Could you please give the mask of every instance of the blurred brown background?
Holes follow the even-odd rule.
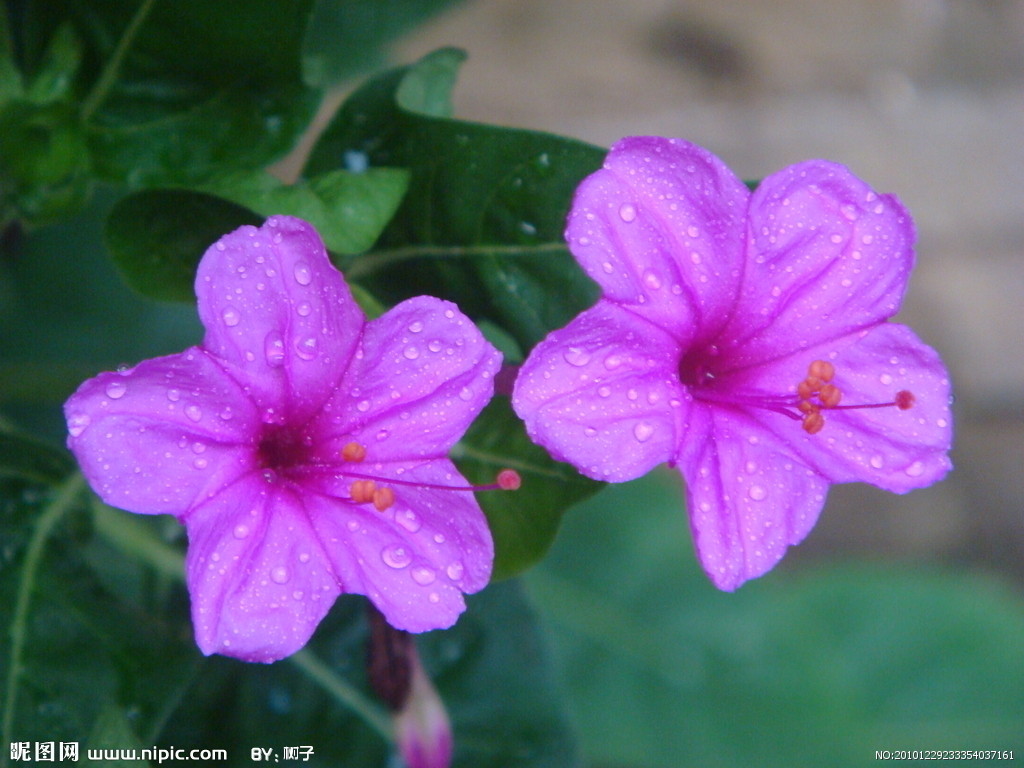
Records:
[[[940,485],[900,497],[862,485],[834,488],[817,529],[783,564],[789,568],[840,553],[968,563],[1011,573],[1024,584],[1024,147],[1024,2],[1015,0],[476,0],[441,18],[405,41],[394,53],[404,63],[442,45],[456,45],[470,52],[456,91],[456,113],[460,118],[552,131],[606,146],[625,134],[682,136],[714,151],[744,178],[759,178],[793,162],[817,156],[845,163],[880,191],[896,192],[914,214],[919,230],[918,265],[901,318],[946,357],[957,393],[956,470]]]

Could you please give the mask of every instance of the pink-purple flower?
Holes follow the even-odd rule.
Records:
[[[809,160],[764,178],[753,193],[713,154],[686,141],[636,136],[615,144],[601,169],[586,179],[577,191],[566,233],[571,252],[604,292],[597,304],[545,339],[531,352],[517,379],[512,403],[534,440],[590,477],[615,482],[636,478],[664,461],[677,467],[685,479],[691,527],[702,566],[716,585],[728,591],[767,571],[814,526],[830,483],[862,481],[900,493],[936,482],[951,468],[950,381],[939,356],[906,326],[887,321],[899,310],[913,262],[914,229],[910,216],[894,196],[877,193],[840,164]]]
[[[451,626],[465,607],[463,595],[483,588],[490,576],[494,546],[483,513],[447,454],[491,396],[501,356],[453,304],[426,296],[408,300],[368,323],[313,227],[297,219],[277,215],[258,228],[246,226],[221,238],[202,258],[195,282],[200,317],[207,331],[201,346],[87,380],[65,404],[70,445],[92,487],[106,503],[132,512],[175,515],[186,526],[189,540],[186,568],[197,644],[204,653],[220,653],[251,661],[271,662],[301,649],[340,593],[366,594],[395,627],[415,632]]]

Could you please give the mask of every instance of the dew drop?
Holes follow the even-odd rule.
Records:
[[[266,336],[264,342],[264,350],[265,358],[268,364],[273,367],[278,367],[283,363],[285,355],[284,342],[280,333],[276,331],[271,331]]]
[[[767,496],[767,491],[763,486],[757,485],[752,485],[748,490],[748,494],[750,498],[756,501],[763,501]]]
[[[73,437],[77,437],[81,435],[89,425],[91,420],[89,414],[72,414],[68,420],[68,428],[69,434]]]
[[[443,345],[440,341],[435,339],[430,341],[427,346],[429,351],[433,353],[436,353],[441,351]]]
[[[453,581],[458,581],[462,579],[464,574],[464,565],[459,561],[454,561],[447,567],[446,571],[447,577]]]
[[[627,223],[633,222],[636,218],[637,213],[635,206],[629,203],[623,203],[619,209],[619,215],[622,220]]]
[[[202,418],[202,411],[200,407],[192,403],[191,405],[187,406],[184,411],[186,416],[193,422],[199,422]]]
[[[294,265],[293,274],[295,281],[299,284],[304,286],[309,285],[312,281],[312,273],[308,264],[303,262],[299,262]]]
[[[317,339],[314,337],[309,337],[296,340],[295,345],[296,354],[303,360],[311,360],[316,357],[317,349]]]
[[[639,442],[645,442],[651,438],[655,431],[653,426],[645,422],[641,422],[634,425],[633,432],[635,439]]]
[[[240,316],[237,310],[231,307],[227,307],[222,312],[222,317],[224,324],[230,327],[237,326],[240,321]]]
[[[219,416],[222,420],[227,421],[231,420],[234,415],[232,410],[230,406],[226,406],[220,413]]]
[[[123,382],[115,381],[107,385],[105,390],[108,397],[112,399],[118,399],[122,397],[126,394],[127,388]]]
[[[605,358],[604,363],[605,368],[610,371],[619,368],[623,363],[622,357],[616,354],[610,354]]]
[[[586,366],[590,361],[591,357],[589,352],[579,347],[569,347],[563,354],[564,359],[571,365],[578,367]]]
[[[432,584],[436,579],[436,574],[432,569],[425,566],[417,566],[411,570],[412,579],[418,584],[422,586],[426,586]]]
[[[311,555],[307,552],[301,552],[298,557],[299,562],[304,564],[309,562]]]
[[[288,582],[290,578],[290,574],[287,568],[283,566],[279,566],[271,569],[270,576],[271,580],[278,584],[284,584]]]
[[[464,401],[468,401],[472,400],[473,396],[472,390],[467,387],[462,387],[459,393],[459,398]]]
[[[915,461],[904,470],[907,475],[911,477],[918,477],[922,475],[924,471],[924,464],[920,461]]]
[[[406,359],[413,360],[417,359],[419,357],[420,353],[418,348],[414,346],[408,346],[403,350],[403,354]]]
[[[197,469],[201,470],[205,469],[208,465],[208,460],[204,458],[198,458],[193,461],[193,466]]]
[[[884,385],[891,385],[893,382],[893,378],[889,373],[884,373],[879,376],[879,381]]]
[[[421,521],[414,511],[409,508],[400,512],[396,516],[396,522],[406,530],[412,533],[416,533],[421,529],[422,525]]]
[[[368,410],[370,406],[370,402],[367,400],[360,400],[356,406],[357,410],[364,413]]]
[[[659,277],[653,271],[647,271],[644,276],[644,282],[646,286],[652,290],[658,290],[662,287],[662,283]]]
[[[297,305],[296,310],[297,314],[302,317],[307,317],[311,314],[312,310],[311,305],[307,302],[303,302]]]
[[[390,567],[397,569],[405,568],[412,562],[412,555],[401,545],[391,545],[384,548],[381,552],[381,557],[384,563]]]
[[[881,469],[884,464],[884,458],[880,455],[876,454],[876,455],[871,456],[869,460],[870,466],[876,469]]]
[[[181,394],[179,390],[172,388],[167,391],[166,395],[168,400],[172,402],[176,402],[180,400]]]
[[[234,527],[233,534],[236,539],[244,539],[249,535],[250,531],[249,527],[243,524],[239,524]]]
[[[702,260],[701,254],[695,250],[690,253],[690,259],[693,264],[697,265],[701,264]]]
[[[597,391],[598,395],[603,398],[606,398],[610,396],[612,392],[611,388],[607,386],[600,386]]]
[[[690,238],[696,238],[700,236],[700,231],[698,227],[694,225],[687,226],[687,233]]]

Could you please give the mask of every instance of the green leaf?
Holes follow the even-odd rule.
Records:
[[[357,174],[339,170],[291,186],[262,171],[227,173],[197,189],[151,189],[128,195],[114,206],[107,221],[106,238],[116,263],[130,285],[146,296],[163,300],[192,301],[195,270],[205,250],[220,237],[244,224],[260,224],[266,215],[285,214],[301,217],[315,226],[331,252],[354,253],[369,249],[394,213],[407,187],[408,174],[400,169],[380,168]]]
[[[7,4],[0,4],[0,110],[8,100],[21,97],[23,93],[23,82],[14,57],[14,50]]]
[[[30,438],[0,430],[0,477],[18,478],[37,483],[55,483],[65,478],[75,466],[66,451],[59,450]]]
[[[605,151],[587,144],[547,134],[469,123],[448,118],[451,87],[464,54],[445,48],[412,65],[371,79],[348,100],[313,151],[306,171],[315,174],[335,166],[341,157],[373,165],[411,168],[411,188],[394,220],[373,250],[349,263],[345,272],[391,303],[422,292],[453,300],[474,318],[487,318],[508,331],[526,351],[550,330],[559,327],[596,300],[597,289],[568,253],[563,240],[565,219],[574,190],[583,177],[600,166]]]
[[[539,610],[553,624],[556,655],[587,756],[597,765],[690,766],[864,765],[876,749],[907,748],[966,749],[968,744],[990,744],[999,749],[1024,749],[1019,715],[1024,709],[1024,668],[1020,663],[1020,639],[1024,634],[1024,603],[1009,587],[981,574],[893,564],[851,564],[788,572],[783,567],[733,593],[717,592],[696,564],[676,472],[663,471],[634,482],[612,486],[575,510],[548,558],[527,579]]]
[[[201,186],[202,190],[216,194],[264,216],[285,214],[299,217],[314,225],[330,251],[339,254],[356,254],[369,249],[393,216],[407,188],[409,173],[403,169],[377,168],[360,173],[337,170],[289,186],[265,172],[242,172],[218,178]]]
[[[314,87],[325,89],[336,85],[353,76],[379,66],[384,60],[384,47],[394,39],[406,33],[436,14],[450,7],[458,5],[461,0],[317,0],[310,16],[303,47],[303,65],[305,82]]]
[[[302,84],[299,52],[313,0],[250,0],[242,12],[232,4],[143,0],[111,0],[101,3],[80,3],[73,0],[54,0],[44,3],[29,3],[20,18],[24,43],[22,67],[31,82],[47,82],[47,51],[39,44],[70,24],[81,46],[82,62],[73,90],[82,96],[81,116],[88,126],[94,170],[105,179],[149,184],[193,181],[221,168],[261,167],[290,150],[300,132],[308,125],[320,95]]]
[[[513,413],[507,397],[497,396],[485,409],[451,453],[459,468],[471,482],[478,484],[493,483],[498,472],[507,467],[516,470],[522,478],[522,485],[518,490],[477,493],[477,498],[486,514],[495,544],[494,578],[501,579],[520,573],[540,560],[554,541],[564,512],[572,505],[597,491],[602,484],[584,477],[569,465],[553,461],[545,450],[530,441],[523,425]]]
[[[130,286],[144,295],[158,300],[192,302],[196,299],[193,286],[197,266],[205,250],[224,234],[245,224],[259,225],[261,218],[247,209],[213,195],[187,190],[164,190],[144,190],[125,197],[114,206],[107,220],[105,236],[114,261]]]

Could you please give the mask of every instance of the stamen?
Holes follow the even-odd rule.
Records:
[[[362,444],[353,441],[346,444],[343,448],[341,454],[342,458],[347,462],[358,463],[364,461],[366,454],[366,448]]]
[[[830,383],[835,376],[835,367],[827,361],[815,360],[809,365],[807,377],[797,385],[797,394],[800,399],[796,408],[803,414],[802,423],[803,429],[810,434],[817,434],[824,426],[825,420],[821,410],[845,410],[867,408],[896,407],[901,410],[907,410],[913,406],[916,399],[910,391],[904,390],[897,392],[892,402],[840,405],[842,393],[838,386]]]
[[[521,486],[521,477],[515,470],[505,468],[498,473],[494,483],[483,485],[452,486],[393,478],[384,478],[364,473],[344,470],[338,475],[353,479],[349,489],[350,498],[355,504],[372,503],[377,510],[382,512],[393,506],[396,500],[395,492],[391,486],[404,486],[416,488],[452,491],[463,491],[516,490]],[[341,450],[341,455],[344,460],[351,463],[362,463],[368,454],[365,446],[356,442],[350,442]]]

